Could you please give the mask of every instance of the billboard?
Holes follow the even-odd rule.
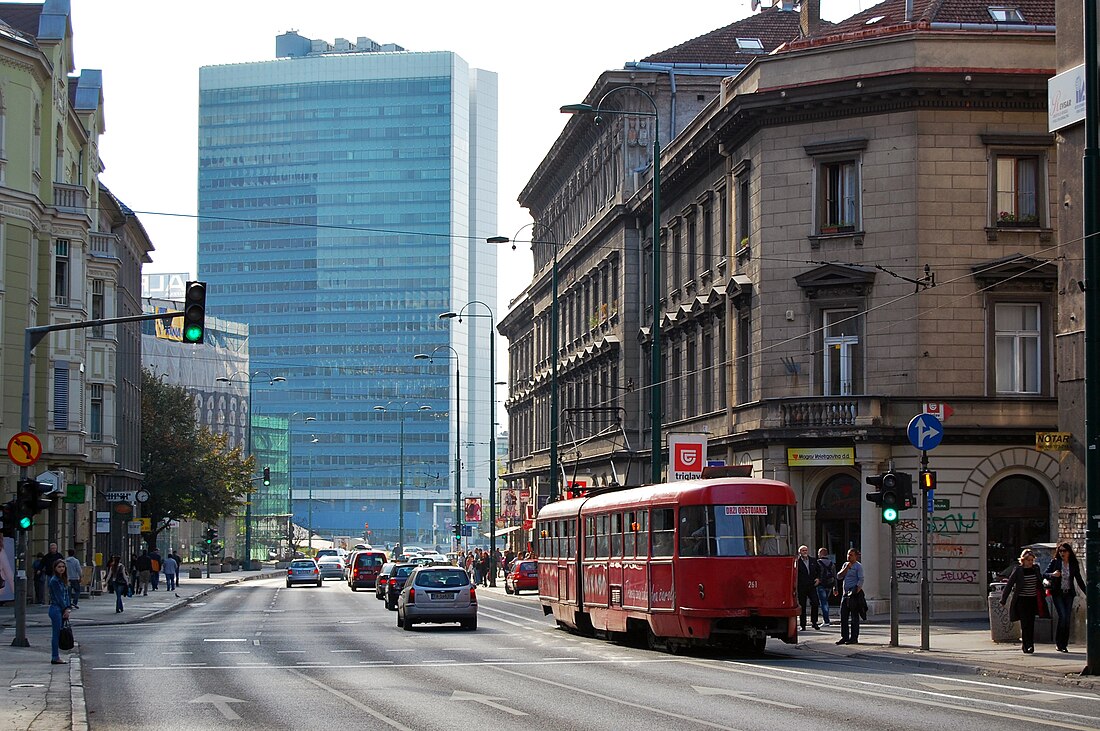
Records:
[[[465,523],[480,523],[482,519],[482,497],[464,498],[465,508],[464,507]]]
[[[707,434],[669,434],[668,440],[670,459],[670,480],[680,480],[699,479],[702,475],[703,468],[706,464],[707,442]]]

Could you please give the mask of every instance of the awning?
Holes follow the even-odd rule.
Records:
[[[506,528],[500,529],[495,531],[495,535],[498,536],[506,534],[517,530],[521,530],[523,526],[513,526]],[[488,532],[481,534],[485,537],[490,537],[490,533]]]

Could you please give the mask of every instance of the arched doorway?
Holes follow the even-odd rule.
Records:
[[[1021,475],[1014,475],[1001,480],[991,490],[986,499],[986,511],[987,575],[992,579],[1016,561],[1023,546],[1034,543],[1050,541],[1050,504],[1048,494],[1035,479]]]
[[[842,563],[849,548],[860,546],[860,514],[862,491],[858,478],[845,474],[837,474],[827,480],[818,494],[816,513],[816,544],[810,548],[814,556],[818,548],[825,547],[838,563]]]

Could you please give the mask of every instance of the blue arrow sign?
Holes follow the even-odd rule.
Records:
[[[930,414],[921,414],[914,417],[908,424],[907,433],[910,443],[919,450],[925,451],[933,449],[939,445],[943,436],[943,427],[939,419]]]

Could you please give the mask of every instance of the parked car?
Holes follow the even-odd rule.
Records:
[[[522,590],[531,590],[538,591],[538,573],[536,561],[523,560],[525,561],[514,561],[511,569],[505,572],[504,587],[506,594],[517,594]]]
[[[476,590],[464,569],[450,566],[421,566],[412,571],[401,591],[397,606],[397,626],[411,632],[416,623],[441,623],[458,622],[466,630],[477,630],[477,607]]]
[[[320,575],[318,564],[312,559],[306,558],[302,559],[296,559],[291,562],[287,569],[286,584],[287,588],[291,588],[294,584],[302,584],[306,583],[318,586],[322,586],[323,581]]]
[[[390,610],[396,609],[398,598],[403,587],[408,577],[417,566],[415,563],[398,563],[393,568],[387,580],[386,593],[386,608]]]
[[[321,579],[344,579],[344,563],[342,557],[326,555],[320,558],[317,562]]]
[[[381,566],[387,561],[384,553],[373,551],[356,551],[351,556],[346,568],[346,575],[349,588],[356,592],[360,588],[375,588]]]
[[[376,580],[375,590],[377,599],[381,600],[385,599],[386,590],[389,577],[393,569],[397,564],[396,562],[385,562],[379,570],[378,576]]]

